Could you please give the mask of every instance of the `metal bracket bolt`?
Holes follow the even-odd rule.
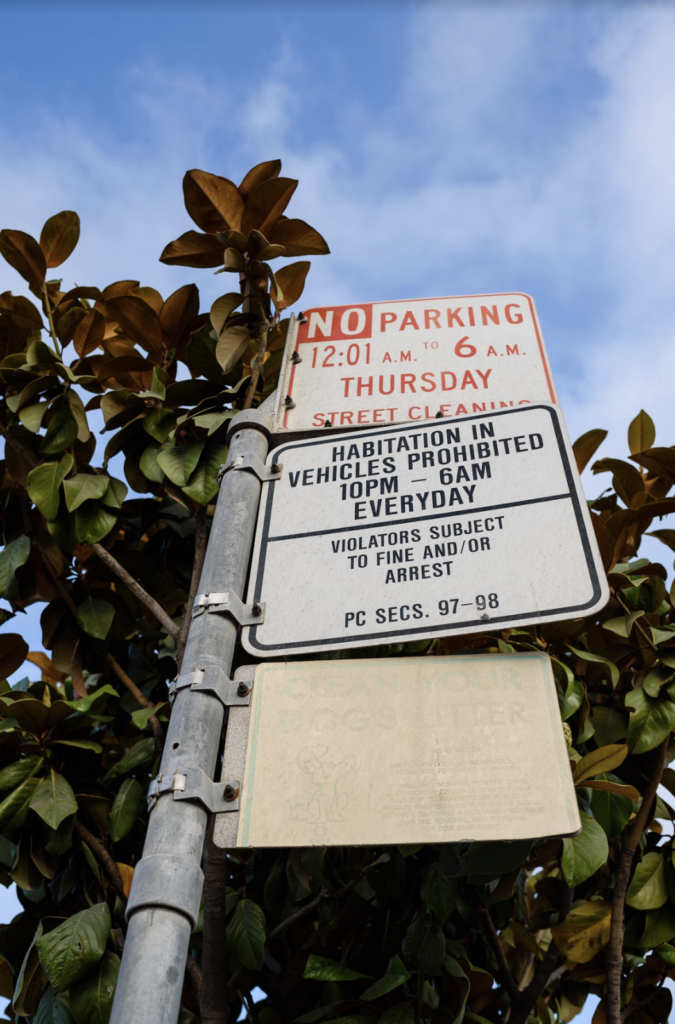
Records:
[[[233,470],[242,470],[251,472],[255,474],[261,482],[266,482],[278,479],[282,470],[282,464],[274,462],[270,466],[263,463],[257,456],[250,454],[244,454],[236,456],[221,467],[218,474],[218,483],[222,482],[222,479],[227,472]]]
[[[250,706],[251,693],[253,686],[253,678],[246,680],[231,680],[219,666],[214,664],[206,664],[179,676],[173,681],[169,689],[169,699],[172,703],[180,689],[188,688],[195,692],[204,692],[217,697],[226,708],[237,706]]]
[[[293,400],[290,395],[287,395],[284,401],[284,407],[287,409],[291,409],[295,408],[296,404]]]
[[[235,781],[223,783],[214,783],[200,768],[189,768],[183,772],[177,771],[172,775],[165,778],[161,772],[150,784],[147,798],[149,811],[152,811],[160,796],[173,792],[173,800],[193,800],[199,802],[211,813],[215,814],[239,810],[239,783]],[[224,802],[229,805],[224,807]]]
[[[212,613],[229,614],[240,626],[257,625],[264,621],[264,615],[265,603],[255,602],[250,606],[243,603],[241,599],[231,591],[219,592],[214,592],[198,595],[193,604],[192,619],[206,611]]]
[[[291,363],[296,365],[302,362],[302,358],[297,350],[292,353],[290,359]]]

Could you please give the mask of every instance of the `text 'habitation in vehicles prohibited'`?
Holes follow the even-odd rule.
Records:
[[[276,449],[271,460],[283,464],[277,480],[264,484],[247,601],[265,604],[264,621],[243,631],[244,647],[259,656],[373,645],[386,640],[399,641],[590,615],[609,599],[593,531],[560,412],[552,405],[527,406],[443,422],[401,426],[289,443]]]
[[[293,431],[330,427],[339,428],[412,421],[491,411],[536,402],[558,403],[533,300],[522,293],[409,300],[309,309],[291,338],[280,390],[285,399],[280,408],[279,429]]]

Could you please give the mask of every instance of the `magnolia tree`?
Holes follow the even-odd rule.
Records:
[[[0,881],[15,887],[23,910],[0,929],[0,994],[11,1000],[10,1017],[48,1024],[104,1024],[109,1016],[125,936],[125,905],[146,829],[145,793],[158,768],[170,708],[167,686],[180,667],[205,552],[229,418],[272,393],[276,385],[288,322],[282,313],[300,297],[310,263],[300,259],[273,271],[272,260],[329,252],[319,232],[285,213],[298,182],[281,177],[279,160],[255,166],[238,185],[210,173],[190,170],[184,180],[185,207],[201,231],[190,230],[166,247],[160,259],[168,264],[230,272],[233,287],[201,314],[197,285],[188,283],[166,298],[133,280],[69,288],[49,273],[67,260],[79,238],[79,217],[67,211],[48,219],[38,240],[21,230],[0,231],[0,253],[34,295],[0,293],[0,431],[3,435],[0,676],[15,675],[27,659],[42,680],[0,684]],[[675,451],[656,446],[653,422],[641,411],[628,428],[628,460],[596,460],[592,472],[611,475],[611,486],[589,505],[611,590],[611,602],[599,617],[465,638],[374,648],[377,657],[451,654],[473,647],[493,652],[544,651],[551,655],[582,824],[579,836],[511,843],[246,851],[206,849],[204,909],[189,946],[181,1023],[224,1024],[245,1013],[255,1024],[478,1022],[570,1021],[591,993],[600,997],[595,1024],[667,1024],[672,1004],[666,979],[675,975],[675,879],[673,842],[663,824],[675,815],[656,787],[674,791],[675,618],[664,567],[638,555],[645,530],[675,548],[675,530],[658,529],[659,518],[675,510]],[[21,613],[40,601],[43,651],[30,651],[21,631]],[[573,446],[580,470],[591,461],[606,432],[592,429]],[[92,427],[103,427],[104,448],[98,451]]]

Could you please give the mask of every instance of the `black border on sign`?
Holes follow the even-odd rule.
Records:
[[[511,507],[553,500],[571,500],[593,591],[591,599],[582,604],[505,616],[491,616],[489,623],[477,618],[454,623],[450,632],[448,623],[382,632],[360,633],[347,636],[266,645],[259,642],[256,635],[259,625],[249,626],[248,639],[250,646],[263,655],[271,651],[282,652],[339,644],[339,649],[357,643],[364,647],[364,642],[393,641],[402,636],[413,637],[418,634],[429,636],[435,633],[450,635],[472,629],[483,632],[502,622],[541,621],[547,617],[569,616],[592,607],[601,596],[601,586],[559,420],[557,414],[559,408],[540,404],[534,404],[509,409],[453,418],[462,422],[475,421],[534,410],[546,410],[551,417],[569,493],[471,510],[472,514],[504,507]],[[250,600],[260,603],[268,543],[280,540],[316,535],[311,532],[268,539],[275,487],[279,481],[272,480],[268,488],[254,593]],[[387,430],[383,428],[346,435],[352,443],[371,437],[382,438],[385,434],[434,429],[448,424],[448,419],[440,422],[423,420],[412,424],[399,424]],[[340,435],[282,445],[274,450],[274,461],[279,461],[284,450],[338,442]],[[402,519],[386,524],[413,523],[427,519],[439,519],[468,514],[465,510],[449,513]],[[374,529],[373,523],[317,532],[326,533],[351,532],[361,529]]]

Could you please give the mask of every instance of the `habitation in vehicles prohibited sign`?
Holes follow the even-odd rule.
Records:
[[[593,614],[607,602],[609,595],[588,512],[560,411],[553,405],[528,405],[492,413],[305,440],[281,445],[268,459],[283,465],[277,479],[264,483],[247,600],[265,605],[261,623],[242,630],[245,649],[260,657],[356,647],[559,620]]]
[[[307,310],[306,319],[290,337],[280,387],[279,430],[300,431],[330,427],[339,428],[450,417],[514,407],[533,402],[558,403],[533,300],[523,293],[500,294],[394,301]]]

